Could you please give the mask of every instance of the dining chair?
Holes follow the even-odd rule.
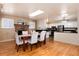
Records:
[[[17,51],[18,52],[20,46],[23,45],[23,39],[22,41],[21,36],[20,38],[16,32],[15,34],[15,38]],[[28,43],[27,39],[25,42],[26,43]]]
[[[36,45],[37,48],[38,38],[38,32],[33,31],[31,35],[31,39],[27,41],[29,42],[27,43],[29,43],[31,47],[31,52],[32,50],[32,46],[35,45]]]
[[[40,34],[40,38],[38,40],[40,44],[40,47],[42,42],[47,43],[45,42],[46,38],[46,31],[42,31]]]
[[[24,35],[28,35],[28,31],[22,31],[23,36]]]
[[[46,32],[46,39],[49,39],[50,32]]]

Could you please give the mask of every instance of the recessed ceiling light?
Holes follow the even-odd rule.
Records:
[[[38,10],[28,15],[31,17],[33,17],[38,15],[44,13],[42,10]]]

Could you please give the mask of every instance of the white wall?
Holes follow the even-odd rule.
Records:
[[[37,20],[37,29],[45,29],[47,26],[46,20]]]
[[[77,27],[78,26],[77,21],[60,21],[60,22],[49,24],[49,27],[53,26],[64,25],[66,27]]]
[[[30,21],[29,24],[29,28],[31,29],[35,29],[35,22],[34,21]]]

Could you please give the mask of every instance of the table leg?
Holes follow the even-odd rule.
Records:
[[[25,51],[25,38],[23,38],[23,51]]]
[[[46,44],[46,36],[45,34],[44,44]]]
[[[46,38],[44,41],[44,44],[46,44]]]

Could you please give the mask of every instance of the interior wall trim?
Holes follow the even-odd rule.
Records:
[[[16,40],[14,39],[6,39],[8,40],[4,40],[0,41],[1,42],[6,42]]]

